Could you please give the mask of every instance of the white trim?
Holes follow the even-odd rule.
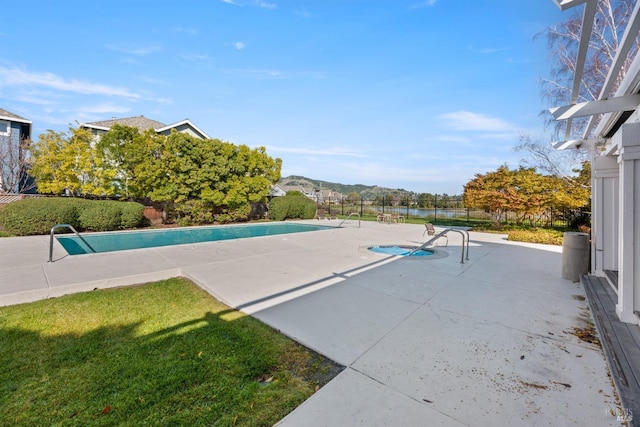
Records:
[[[80,126],[82,128],[86,128],[100,130],[109,131],[110,129],[110,127],[98,126],[86,123],[81,123]]]
[[[564,11],[575,6],[577,6],[589,0],[553,0],[556,5],[563,11]]]
[[[553,142],[552,145],[556,150],[563,150],[571,148],[579,148],[584,145],[593,145],[599,143],[605,142],[604,139],[595,138],[593,139],[576,139],[564,141]]]
[[[4,116],[0,115],[0,120],[5,121],[16,122],[28,124],[32,124],[32,121],[25,119],[18,118],[9,116]]]
[[[640,104],[640,94],[633,94],[602,100],[591,101],[560,107],[549,108],[549,110],[556,120],[563,120],[572,118],[589,116],[620,111],[632,111],[637,109]]]
[[[161,128],[155,129],[158,133],[175,128],[182,125],[186,124],[190,126],[204,137],[204,139],[210,139],[210,137],[203,131],[194,124],[188,119],[184,119],[184,120],[171,124],[168,125]]]

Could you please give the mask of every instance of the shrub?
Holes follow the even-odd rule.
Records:
[[[120,229],[121,223],[122,209],[117,203],[119,202],[112,203],[108,201],[95,201],[82,209],[78,217],[81,229],[88,231],[108,231]]]
[[[563,245],[563,232],[555,230],[545,229],[537,229],[535,230],[511,230],[508,234],[508,240],[532,243],[537,243],[555,245]]]
[[[69,224],[78,230],[105,231],[134,227],[140,223],[143,217],[144,205],[132,202],[126,202],[91,200],[72,198],[48,197],[27,199],[11,203],[0,211],[0,225],[7,231],[16,235],[27,235],[48,234],[54,224]]]
[[[142,221],[144,217],[144,205],[134,202],[119,202],[122,208],[120,228],[124,229],[128,229],[137,227]]]
[[[211,224],[214,220],[213,207],[212,203],[201,200],[189,200],[176,206],[175,211],[178,216],[177,223],[181,226],[207,224]]]
[[[243,222],[248,221],[252,210],[251,204],[247,203],[247,204],[237,207],[233,209],[227,209],[222,213],[217,216],[217,221],[222,224],[228,223]]]
[[[289,194],[272,199],[269,205],[269,214],[271,218],[277,221],[282,221],[286,219],[312,219],[315,215],[316,209],[316,205],[314,201],[302,195],[293,194]]]
[[[68,198],[30,198],[11,203],[4,207],[0,212],[0,225],[9,232],[16,235],[29,235],[48,234],[51,228],[56,224],[69,224],[76,228],[79,228],[78,215],[78,208],[84,200]]]

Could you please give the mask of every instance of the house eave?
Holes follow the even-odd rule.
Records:
[[[5,121],[15,122],[27,124],[31,125],[32,123],[32,121],[25,119],[15,117],[7,116],[0,115],[0,120]]]

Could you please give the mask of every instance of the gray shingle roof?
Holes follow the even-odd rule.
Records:
[[[111,128],[114,124],[118,124],[138,128],[142,132],[150,129],[154,129],[154,130],[162,128],[166,126],[165,124],[145,117],[143,115],[139,116],[133,117],[115,119],[93,122],[85,123],[86,126],[92,126],[104,128]]]
[[[1,108],[0,109],[0,118],[27,123],[31,123],[31,121],[15,114]]]

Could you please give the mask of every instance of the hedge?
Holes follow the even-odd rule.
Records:
[[[29,235],[48,234],[54,224],[70,224],[79,231],[106,231],[136,227],[142,220],[145,206],[134,202],[122,202],[103,200],[91,200],[72,198],[48,198],[31,198],[10,203],[0,210],[0,226],[9,233],[16,235]]]
[[[295,195],[286,195],[281,197],[277,197],[271,200],[269,204],[269,215],[273,220],[280,221],[287,219],[313,219],[316,212],[316,204],[314,201],[303,195],[293,194]]]

